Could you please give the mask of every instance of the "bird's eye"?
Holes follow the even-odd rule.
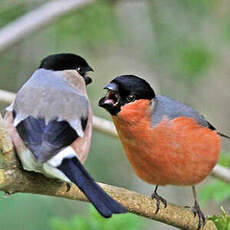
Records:
[[[81,68],[79,67],[77,67],[77,71],[80,72],[81,70]]]
[[[126,100],[129,102],[131,102],[135,101],[136,97],[135,95],[130,95],[126,97]]]

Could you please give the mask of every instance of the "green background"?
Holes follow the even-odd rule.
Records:
[[[11,91],[16,92],[38,66],[42,58],[52,53],[63,52],[72,52],[83,56],[96,71],[90,74],[94,81],[88,88],[88,92],[95,115],[110,119],[109,115],[97,106],[99,98],[104,95],[103,86],[111,79],[122,74],[135,74],[148,80],[157,92],[177,99],[196,108],[219,130],[230,135],[230,87],[230,6],[228,1],[220,0],[144,0],[140,1],[126,0],[120,1],[98,0],[86,7],[73,11],[44,28],[27,37],[22,41],[0,54],[0,88]],[[89,204],[57,198],[26,194],[17,194],[6,198],[2,192],[0,198],[0,230],[46,230],[50,229],[59,230],[80,229],[75,222],[84,222],[85,216],[90,223],[97,223],[98,219],[89,209]],[[106,183],[123,187],[150,195],[153,191],[153,186],[140,181],[132,170],[124,154],[119,141],[97,132],[93,132],[92,147],[86,163],[86,167],[96,180]],[[225,210],[229,211],[229,198],[230,190],[229,186],[212,178],[207,178],[199,187],[204,213],[211,215],[220,213],[220,205],[224,206]],[[12,0],[0,0],[0,27],[4,27],[8,23],[41,5],[46,1]],[[118,217],[118,229],[155,229],[162,230],[175,228],[139,217],[123,217],[127,220]],[[169,201],[183,205],[193,205],[191,188],[166,186],[159,189],[160,194]],[[223,140],[223,153],[221,157],[222,164],[229,167],[230,144]],[[92,225],[87,226],[83,224],[82,229],[98,229]],[[126,222],[135,222],[136,226],[121,224]],[[103,221],[104,229],[111,229]],[[0,104],[2,111],[6,104]],[[113,221],[109,226],[117,226]]]

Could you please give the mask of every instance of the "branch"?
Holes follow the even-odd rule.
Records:
[[[3,90],[0,89],[0,101],[7,104],[13,103],[11,102],[14,100],[15,96],[15,94],[11,92]]]
[[[226,183],[230,184],[230,169],[224,167],[220,165],[216,165],[211,174],[214,177],[225,182]]]
[[[38,194],[61,197],[75,200],[88,201],[82,193],[76,186],[72,186],[69,192],[66,191],[66,184],[56,180],[47,178],[42,175],[22,170],[18,161],[11,141],[7,133],[1,115],[0,118],[0,172],[0,190],[10,194],[19,192],[24,193],[31,193]],[[156,208],[155,201],[148,197],[125,189],[99,183],[107,193],[120,202],[131,212],[135,214],[162,222],[183,229],[192,230],[196,230],[198,225],[198,218],[195,219],[193,213],[188,209],[171,204],[170,203],[166,209],[163,208],[155,215]],[[50,2],[23,16],[14,22],[9,24],[0,30],[0,52],[5,50],[39,29],[75,8],[78,8],[94,1],[94,0],[61,0]],[[112,136],[117,136],[113,123],[94,116],[94,128],[99,131]],[[16,94],[0,90],[0,100],[6,103],[11,103]],[[208,220],[203,230],[216,230],[214,223]]]
[[[4,27],[0,31],[0,53],[18,42],[23,40],[27,36],[40,29],[46,25],[74,9],[79,8],[95,1],[95,0],[58,0],[54,1],[51,1],[32,11],[26,14],[20,18]]]
[[[112,122],[98,117],[94,115],[93,120],[93,125],[94,129],[105,134],[109,135],[113,137],[117,137],[117,133],[114,126]],[[216,165],[211,174],[212,176],[229,184],[230,184],[230,169],[224,167],[219,165]],[[0,103],[1,101],[8,104],[12,102],[14,99],[15,98],[15,94],[7,91],[1,90],[0,91]]]
[[[8,194],[13,194],[18,192],[25,193],[29,193],[53,196],[75,200],[88,201],[81,191],[75,186],[71,186],[71,189],[67,192],[66,184],[58,180],[47,178],[40,174],[29,172],[22,170],[15,154],[13,146],[5,128],[5,126],[1,116],[0,117],[0,149],[1,153],[0,155],[1,159],[0,170],[0,190]],[[167,208],[161,208],[158,214],[154,214],[156,210],[156,201],[151,198],[135,192],[130,191],[126,189],[100,183],[98,184],[112,197],[117,200],[123,205],[132,213],[151,219],[165,223],[182,229],[191,230],[196,230],[198,225],[198,218],[194,218],[194,216],[190,209],[168,203]],[[208,220],[203,230],[217,230],[214,223]]]
[[[96,116],[93,116],[93,125],[94,129],[98,131],[113,137],[118,137],[116,130],[112,122],[101,118]],[[1,100],[1,94],[0,96],[0,102]]]

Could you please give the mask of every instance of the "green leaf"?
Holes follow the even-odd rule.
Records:
[[[215,223],[215,224],[218,230],[230,230],[230,218],[226,213],[223,207],[221,207],[221,214],[220,216],[216,215],[213,216],[208,219],[211,220]]]

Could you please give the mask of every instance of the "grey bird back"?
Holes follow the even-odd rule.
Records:
[[[70,85],[60,76],[60,72],[56,72],[42,69],[38,69],[32,76],[23,86],[19,91],[13,104],[13,108],[16,112],[17,116],[15,119],[15,126],[22,120],[29,116],[36,118],[44,118],[47,124],[50,120],[56,119],[59,121],[65,120],[69,122],[73,128],[77,131],[78,135],[82,136],[83,134],[81,127],[81,118],[87,118],[88,112],[88,101],[87,96],[80,93]]]
[[[162,120],[164,116],[167,116],[170,120],[179,117],[189,117],[195,119],[198,123],[199,124],[205,127],[209,127],[210,125],[205,119],[205,118],[196,111],[190,107],[182,103],[162,95],[157,95],[154,101],[153,105],[154,105],[151,118],[153,126],[157,126]]]

